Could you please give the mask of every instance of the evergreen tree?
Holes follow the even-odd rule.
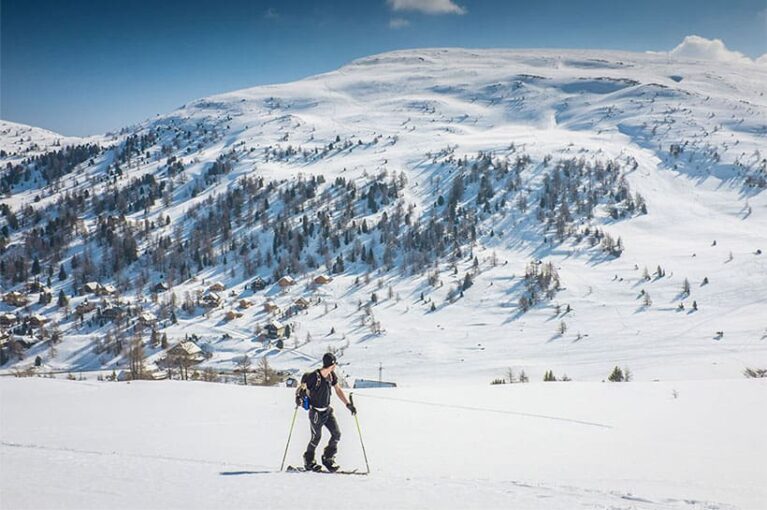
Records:
[[[339,254],[332,268],[332,272],[337,274],[342,273],[345,271],[343,258],[342,258],[340,254]]]
[[[648,307],[652,305],[652,300],[649,293],[645,291],[644,294],[643,303],[645,307]]]
[[[623,382],[624,380],[624,374],[622,370],[617,366],[615,366],[613,370],[607,379],[611,382]]]

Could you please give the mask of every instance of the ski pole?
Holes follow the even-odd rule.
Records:
[[[296,406],[294,412],[292,419],[288,438],[280,469],[280,471],[283,471],[284,466],[292,433],[298,410],[298,406]]]
[[[359,436],[365,462],[366,466],[366,472],[370,474],[370,470],[368,461],[364,444],[362,437],[361,430],[358,418],[355,412],[354,416]],[[350,393],[350,402],[354,407],[353,400],[353,393]]]

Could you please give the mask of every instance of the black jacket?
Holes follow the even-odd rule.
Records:
[[[338,379],[335,373],[331,372],[327,378],[323,378],[319,369],[312,372],[306,373],[302,376],[301,383],[307,390],[310,400],[310,406],[317,408],[323,408],[328,407],[330,403],[331,391],[332,387],[338,383]]]

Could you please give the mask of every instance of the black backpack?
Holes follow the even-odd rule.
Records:
[[[322,379],[318,369],[317,371],[304,373],[295,394],[296,407],[302,407],[306,410],[308,410],[310,406],[309,389],[307,385],[307,381],[310,375],[316,374],[314,389],[318,389]]]

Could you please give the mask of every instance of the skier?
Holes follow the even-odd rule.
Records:
[[[338,383],[338,378],[334,372],[336,365],[336,357],[331,353],[326,353],[323,357],[323,368],[302,375],[301,383],[296,393],[296,405],[303,405],[304,396],[307,396],[309,401],[309,415],[311,434],[311,438],[304,455],[304,466],[307,471],[318,471],[322,469],[315,461],[315,451],[320,441],[323,426],[327,427],[331,435],[330,439],[322,455],[322,463],[329,472],[336,472],[339,468],[335,461],[335,456],[341,435],[332,407],[330,406],[331,388],[335,388],[336,394],[346,406],[352,414],[356,415],[356,408],[347,398],[344,391]]]

